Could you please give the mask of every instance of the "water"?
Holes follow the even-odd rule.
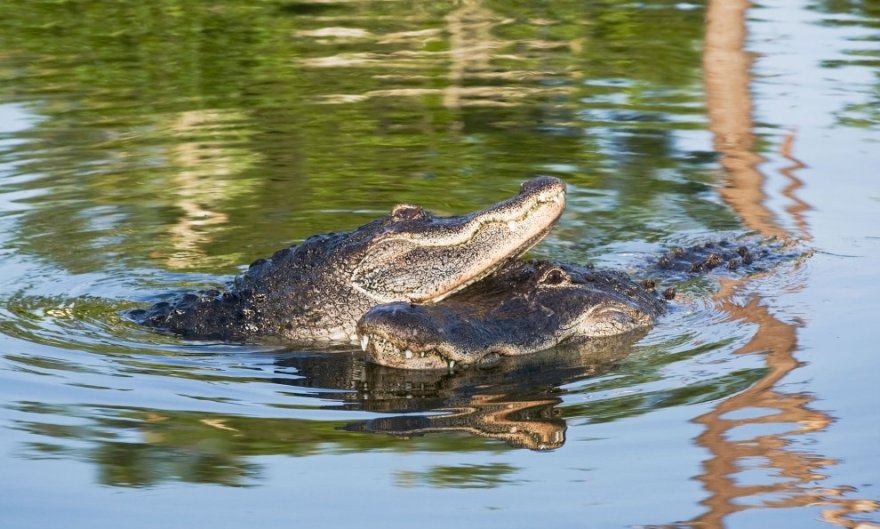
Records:
[[[739,2],[431,2],[52,2],[0,3],[0,523],[5,527],[86,526],[338,526],[355,523],[386,526],[565,527],[879,527],[880,437],[874,328],[879,313],[876,263],[880,255],[880,64],[878,3],[785,1],[748,7]],[[634,347],[612,351],[605,363],[556,351],[502,371],[456,375],[404,374],[365,365],[358,354],[188,343],[140,329],[119,315],[178,289],[221,284],[252,260],[314,233],[350,229],[409,201],[446,215],[473,210],[512,195],[521,181],[536,173],[557,175],[569,183],[568,211],[534,256],[629,267],[660,247],[746,233],[793,238],[813,254],[758,276],[696,282],[683,287],[682,302]]]

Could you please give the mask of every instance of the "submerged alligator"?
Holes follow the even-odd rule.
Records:
[[[674,289],[657,292],[654,282],[649,280],[638,282],[622,272],[595,270],[591,267],[546,261],[515,261],[507,264],[493,275],[459,293],[433,304],[390,303],[374,307],[361,318],[358,327],[362,347],[373,363],[407,369],[446,369],[458,365],[493,365],[504,357],[529,354],[563,345],[576,348],[598,338],[622,335],[649,328],[666,309],[668,300],[674,298]],[[662,272],[669,278],[708,271],[717,268],[754,270],[756,257],[766,261],[769,253],[768,248],[737,246],[724,242],[675,249],[664,254],[652,265],[655,271]]]
[[[142,324],[190,339],[214,339],[228,341],[280,340],[301,345],[357,343],[356,323],[363,314],[376,305],[398,301],[417,303],[436,302],[487,276],[505,263],[523,254],[547,234],[564,209],[565,184],[553,177],[538,177],[523,184],[516,196],[472,214],[450,217],[435,217],[419,207],[404,204],[396,206],[388,216],[369,223],[351,232],[313,236],[300,245],[280,250],[268,259],[256,260],[226,291],[212,291],[184,295],[174,303],[160,302],[145,310],[131,311],[130,317]]]

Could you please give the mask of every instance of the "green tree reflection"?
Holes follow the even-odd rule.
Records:
[[[394,2],[363,2],[323,5],[270,1],[110,3],[83,0],[0,5],[0,96],[20,103],[40,119],[23,140],[0,155],[18,162],[17,171],[31,177],[17,185],[38,193],[19,225],[19,246],[75,272],[144,265],[229,272],[234,266],[311,233],[350,228],[399,201],[417,202],[444,212],[471,210],[508,193],[512,183],[536,172],[556,172],[581,189],[614,190],[614,205],[586,205],[576,212],[595,245],[634,237],[654,239],[668,234],[668,226],[699,225],[712,229],[736,227],[735,219],[704,192],[712,183],[712,156],[680,146],[679,134],[705,127],[698,84],[702,10],[681,8],[667,0],[646,11],[624,2],[531,4],[523,2],[417,2],[402,17]]]

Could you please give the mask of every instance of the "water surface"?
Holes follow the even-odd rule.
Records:
[[[880,6],[875,2],[649,2],[284,2],[55,2],[0,3],[0,522],[4,527],[208,525],[216,527],[371,524],[387,526],[564,527],[877,527],[880,465],[876,349],[880,207]],[[132,325],[121,314],[182,289],[221,285],[253,260],[315,233],[351,229],[407,201],[446,215],[472,211],[508,196],[532,174],[557,175],[569,184],[568,207],[557,228],[531,255],[628,268],[663,247],[749,234],[793,239],[812,255],[748,278],[732,276],[688,282],[673,310],[645,338],[593,355],[554,351],[497,370],[451,374],[403,373],[367,365],[358,353],[183,342]]]

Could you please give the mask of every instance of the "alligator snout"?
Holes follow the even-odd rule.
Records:
[[[454,367],[455,361],[447,358],[444,341],[436,326],[429,326],[430,319],[424,306],[405,303],[390,303],[375,307],[364,315],[360,320],[357,327],[361,348],[365,351],[372,362],[386,366],[411,369],[445,369]]]

